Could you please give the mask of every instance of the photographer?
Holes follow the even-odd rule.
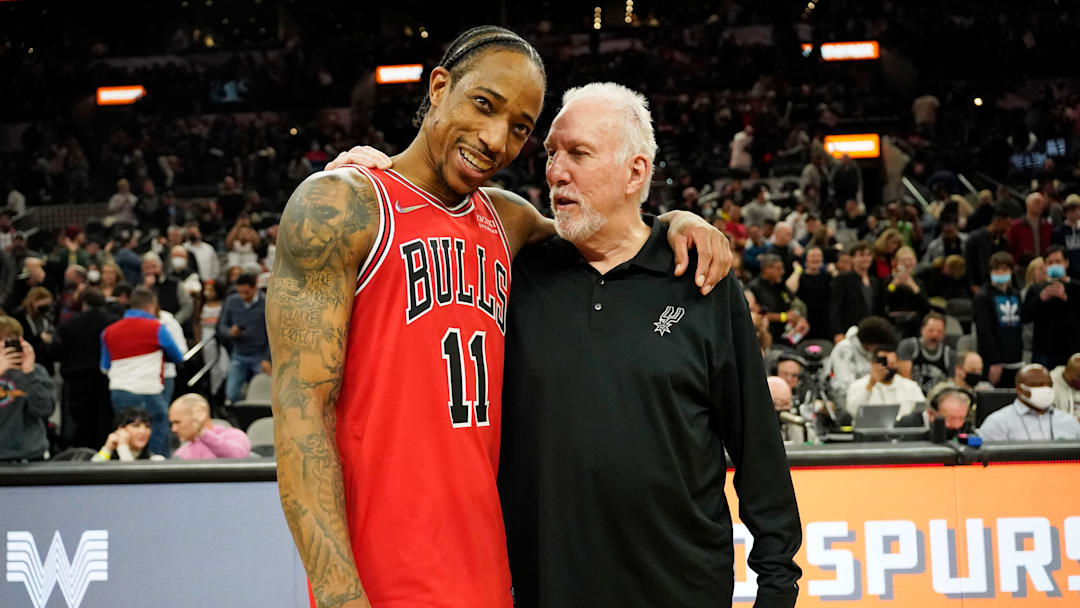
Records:
[[[912,412],[917,402],[925,400],[924,393],[916,382],[897,374],[899,363],[896,353],[896,343],[877,344],[873,351],[870,373],[853,381],[847,390],[846,409],[854,417],[862,405],[900,404],[899,416],[904,416]]]
[[[0,314],[0,339],[4,347],[0,351],[0,462],[23,462],[44,460],[49,446],[46,434],[46,421],[56,407],[52,380],[44,368],[37,364],[33,348],[22,337],[22,327],[16,319]]]

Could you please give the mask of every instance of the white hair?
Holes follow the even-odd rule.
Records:
[[[611,111],[621,120],[615,121],[622,127],[618,151],[619,162],[624,162],[632,156],[643,155],[649,160],[648,173],[639,197],[639,203],[643,203],[647,200],[652,178],[657,147],[648,102],[645,96],[622,85],[611,82],[597,82],[569,89],[563,94],[562,105],[564,109],[574,101],[587,98],[598,98],[609,103]]]
[[[141,259],[144,263],[145,262],[151,261],[160,264],[162,263],[160,256],[156,253],[152,251],[149,251],[143,255]]]

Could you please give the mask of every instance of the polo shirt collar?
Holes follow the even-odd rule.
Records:
[[[642,219],[650,228],[650,234],[645,243],[634,257],[628,261],[614,268],[610,272],[623,270],[629,267],[635,267],[659,274],[667,274],[673,266],[674,260],[674,255],[667,241],[667,227],[654,216],[650,215],[643,215]],[[555,236],[550,264],[559,265],[567,265],[575,263],[588,264],[585,259],[573,244]]]
[[[1033,416],[1037,416],[1041,414],[1039,414],[1018,399],[1013,402],[1013,407],[1017,415],[1021,416],[1028,415]],[[1051,413],[1048,409],[1045,413],[1049,414]]]

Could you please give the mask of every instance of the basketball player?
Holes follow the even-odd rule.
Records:
[[[267,305],[267,321],[274,365],[273,403],[279,486],[283,508],[312,586],[312,603],[321,608],[512,607],[504,528],[495,480],[498,465],[504,338],[512,256],[527,243],[542,240],[555,232],[530,204],[506,192],[477,188],[516,157],[534,127],[543,104],[545,75],[541,59],[531,45],[509,30],[484,26],[464,33],[452,43],[430,77],[428,96],[419,113],[420,131],[406,151],[394,158],[394,171],[371,170],[358,166],[312,175],[293,193],[282,218]],[[731,263],[724,239],[697,237],[700,264],[717,247],[708,276],[698,276],[703,291],[718,282]]]

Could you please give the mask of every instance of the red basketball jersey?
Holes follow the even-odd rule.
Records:
[[[479,191],[451,209],[394,171],[371,170],[349,165],[373,182],[381,208],[379,236],[358,275],[337,415],[337,443],[341,457],[352,546],[362,582],[375,608],[449,607],[478,608],[513,606],[504,528],[496,482],[499,453],[504,346],[511,262],[508,240],[491,201]]]

